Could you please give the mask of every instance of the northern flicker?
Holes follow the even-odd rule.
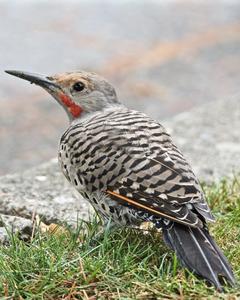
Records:
[[[226,258],[208,232],[207,222],[214,220],[199,183],[190,166],[163,126],[143,113],[126,108],[118,99],[114,88],[109,82],[96,74],[82,71],[65,73],[52,76],[45,76],[19,71],[5,71],[10,74],[29,81],[44,88],[47,92],[51,94],[64,109],[69,117],[70,125],[61,137],[58,156],[61,168],[66,178],[83,197],[87,199],[99,213],[105,221],[110,220],[118,224],[127,226],[138,225],[144,221],[149,221],[162,230],[165,243],[175,251],[182,264],[194,273],[204,278],[220,291],[222,290],[222,278],[226,279],[233,286],[235,282],[233,272]]]

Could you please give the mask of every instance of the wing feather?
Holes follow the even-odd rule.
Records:
[[[127,110],[122,113],[122,119],[118,120],[119,114],[114,114],[108,115],[102,124],[98,126],[98,132],[96,135],[96,127],[91,131],[90,123],[84,134],[88,147],[80,150],[78,156],[75,151],[72,160],[72,164],[81,164],[81,175],[86,183],[87,189],[91,192],[100,190],[105,192],[113,198],[123,204],[132,206],[138,209],[148,211],[155,215],[164,217],[177,222],[191,226],[202,226],[201,219],[209,220],[213,219],[208,206],[205,200],[200,186],[190,166],[176,146],[173,143],[163,126],[147,117],[143,114],[136,112]],[[84,159],[89,162],[84,164]],[[123,117],[128,114],[128,118]]]

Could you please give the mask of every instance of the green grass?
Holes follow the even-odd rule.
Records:
[[[239,286],[233,289],[227,287],[225,294],[218,294],[213,287],[208,287],[203,280],[198,279],[188,272],[180,267],[175,255],[164,246],[160,234],[155,232],[146,235],[141,230],[125,229],[120,229],[113,232],[105,231],[98,239],[94,238],[99,230],[99,226],[95,219],[90,223],[83,223],[79,225],[78,230],[60,234],[37,233],[30,243],[22,241],[15,235],[11,235],[11,242],[9,246],[0,246],[0,299],[87,299],[91,300],[98,299],[240,299],[240,290]],[[225,180],[218,184],[203,187],[212,209],[217,218],[217,222],[211,226],[211,231],[220,246],[224,251],[232,265],[237,278],[240,279],[240,182],[236,178],[232,181]]]

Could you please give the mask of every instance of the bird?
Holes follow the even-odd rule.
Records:
[[[194,274],[204,279],[219,291],[223,291],[223,284],[227,282],[230,286],[235,286],[235,279],[231,266],[209,232],[207,223],[215,220],[207,203],[200,184],[191,167],[162,124],[141,112],[129,109],[120,101],[113,86],[105,79],[96,73],[83,71],[69,72],[48,76],[23,71],[5,70],[9,74],[24,79],[45,89],[63,108],[67,114],[70,124],[60,139],[58,157],[60,166],[65,177],[78,192],[89,202],[102,218],[104,223],[111,222],[118,226],[138,226],[143,222],[151,222],[155,227],[162,230],[164,241],[168,247],[174,250],[183,267],[187,268]]]

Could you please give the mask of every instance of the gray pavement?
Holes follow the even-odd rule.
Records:
[[[56,155],[59,137],[67,125],[67,120],[63,112],[46,93],[39,88],[3,73],[3,69],[20,69],[48,74],[70,70],[84,69],[98,72],[112,81],[124,103],[133,108],[141,110],[158,119],[163,120],[204,103],[215,102],[220,99],[227,99],[239,93],[240,73],[240,1],[152,1],[148,0],[130,1],[32,1],[0,0],[0,167],[0,174],[25,170],[48,160]]]
[[[194,109],[189,112],[182,113],[164,123],[176,143],[191,164],[197,176],[203,181],[208,183],[217,181],[225,177],[232,177],[236,175],[240,176],[240,94],[239,96],[210,103]]]

